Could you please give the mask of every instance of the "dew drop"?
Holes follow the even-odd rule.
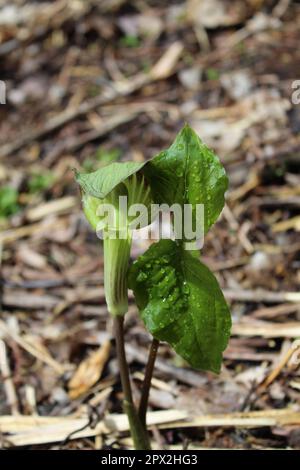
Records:
[[[141,282],[145,281],[148,277],[148,275],[144,272],[142,270],[142,273],[141,271],[137,277],[137,282]]]
[[[183,176],[183,172],[182,168],[178,168],[176,171],[176,175],[179,177],[182,177]]]
[[[185,282],[184,281],[182,288],[183,293],[185,294],[189,294],[190,290],[188,284]]]

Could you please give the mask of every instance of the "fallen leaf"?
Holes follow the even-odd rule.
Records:
[[[99,349],[90,354],[88,358],[82,361],[76,370],[68,385],[69,391],[69,396],[71,399],[75,399],[82,395],[90,389],[100,378],[104,367],[109,356],[111,345],[110,341],[106,340]]]

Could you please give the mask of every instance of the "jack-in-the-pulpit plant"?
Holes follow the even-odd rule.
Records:
[[[153,205],[176,205],[183,209],[187,204],[191,209],[191,224],[197,223],[197,205],[203,205],[204,212],[203,231],[207,232],[217,219],[224,205],[224,194],[228,185],[228,179],[218,157],[206,146],[189,126],[185,125],[169,149],[163,151],[147,162],[135,162],[113,163],[93,173],[85,174],[76,172],[76,179],[82,190],[83,209],[88,220],[97,233],[101,230],[104,247],[104,279],[107,307],[114,320],[116,342],[124,400],[124,409],[128,416],[132,438],[136,449],[150,449],[150,442],[146,427],[146,410],[156,352],[160,341],[165,341],[194,368],[219,372],[222,360],[222,353],[229,339],[231,324],[230,312],[215,276],[200,260],[200,250],[187,249],[187,244],[196,240],[187,240],[184,236],[161,240],[151,245],[149,249],[130,265],[130,253],[133,231],[132,223],[134,218],[130,209],[138,204],[148,208]],[[124,345],[123,321],[128,308],[128,288],[132,289],[143,322],[153,337],[139,407],[133,401]],[[140,217],[138,228],[147,227],[153,220],[153,213],[147,217]],[[122,204],[126,197],[127,205]],[[113,206],[114,212],[108,211]]]

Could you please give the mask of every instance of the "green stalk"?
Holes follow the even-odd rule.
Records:
[[[108,307],[108,311],[114,316],[123,315],[128,311],[128,300],[127,273],[130,259],[130,255],[132,236],[127,224],[127,214],[119,208],[119,197],[124,194],[124,188],[120,185],[105,198],[104,202],[111,204],[114,208],[114,220],[112,226],[108,226],[103,230],[104,264],[104,282],[106,301]]]
[[[130,237],[125,239],[120,239],[104,238],[104,282],[106,301],[108,307],[108,311],[115,316],[123,316],[128,310],[127,273],[130,257],[131,239]]]
[[[129,375],[128,364],[126,360],[124,341],[124,331],[123,326],[124,320],[124,316],[116,316],[114,319],[114,325],[118,359],[120,371],[121,381],[124,397],[123,406],[124,410],[128,417],[131,434],[134,444],[135,450],[151,450],[149,438],[147,431],[140,420],[133,401]]]
[[[149,396],[153,371],[159,345],[159,341],[157,339],[153,338],[150,349],[149,353],[148,360],[145,371],[145,375],[142,387],[141,398],[138,412],[141,423],[146,427],[146,416]]]
[[[126,238],[116,238],[104,237],[104,281],[106,301],[109,312],[114,316],[114,326],[117,350],[117,354],[120,372],[122,388],[124,395],[123,407],[128,418],[130,430],[134,444],[135,450],[151,450],[150,443],[145,424],[140,419],[136,408],[133,401],[129,375],[129,369],[126,359],[124,343],[124,331],[123,326],[125,313],[128,311],[128,301],[127,272],[130,258],[131,238],[129,230]]]

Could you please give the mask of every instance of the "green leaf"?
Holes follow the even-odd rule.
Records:
[[[126,47],[133,48],[138,47],[140,44],[140,39],[135,35],[125,35],[120,39],[120,43],[121,45]]]
[[[131,266],[129,273],[129,287],[133,289],[139,310],[146,327],[156,339],[168,342],[191,366],[200,369],[209,370],[218,373],[222,362],[222,352],[227,345],[230,333],[231,321],[229,310],[221,290],[215,277],[207,267],[192,254],[171,240],[162,240],[155,244]]]
[[[75,172],[76,179],[83,191],[91,196],[102,199],[106,197],[114,188],[126,179],[140,170],[145,164],[145,162],[116,162],[110,164],[91,173],[83,173]]]
[[[55,178],[54,174],[50,172],[46,172],[42,173],[33,173],[30,177],[28,183],[28,188],[30,193],[34,193],[43,191],[44,190],[48,189],[53,185]]]
[[[101,220],[101,218],[97,215],[97,211],[99,206],[99,199],[94,197],[87,194],[83,194],[82,201],[84,213],[88,221],[93,229],[96,230],[98,225]]]
[[[18,199],[19,195],[17,190],[14,188],[10,186],[5,186],[0,189],[0,218],[4,218],[9,217],[13,215],[18,212],[20,208],[18,203]]]
[[[187,204],[192,204],[194,209],[196,204],[204,204],[205,234],[210,227],[217,219],[224,205],[224,194],[228,186],[228,180],[224,169],[217,156],[204,144],[193,130],[187,124],[177,136],[174,142],[168,150],[162,152],[155,157],[144,167],[143,171],[150,182],[153,195],[155,202],[169,204],[178,203],[182,205]]]

